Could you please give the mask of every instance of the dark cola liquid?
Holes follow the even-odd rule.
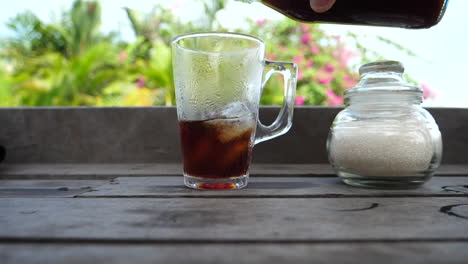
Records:
[[[252,118],[245,118],[243,119],[216,119],[201,121],[180,121],[179,123],[184,167],[185,174],[193,177],[208,178],[229,178],[247,175],[251,159],[252,147],[252,137],[255,131],[255,124]]]
[[[376,0],[337,0],[331,9],[323,13],[317,13],[312,10],[308,0],[262,0],[263,3],[296,20],[307,22],[321,22],[347,24],[380,26],[410,28],[428,28],[437,24],[443,15],[448,0],[391,0],[386,1]]]

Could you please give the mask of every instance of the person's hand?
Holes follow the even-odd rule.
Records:
[[[327,11],[332,7],[335,2],[335,0],[310,0],[310,5],[313,10],[314,11],[318,13],[326,12]],[[350,1],[348,0],[347,0],[345,1]]]

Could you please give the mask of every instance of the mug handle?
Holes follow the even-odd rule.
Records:
[[[284,84],[284,95],[283,104],[279,113],[275,121],[271,125],[267,126],[263,125],[258,119],[257,124],[254,145],[282,135],[288,132],[292,125],[296,86],[297,66],[295,63],[282,62],[278,62],[265,60],[264,65],[266,69],[271,68],[265,74],[264,81],[261,88],[262,93],[267,82],[273,74],[278,73],[283,76]]]

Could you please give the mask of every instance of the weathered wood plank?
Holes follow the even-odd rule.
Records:
[[[0,108],[0,123],[3,127],[0,131],[0,145],[6,148],[6,162],[11,163],[123,163],[180,162],[181,158],[176,111],[175,107],[96,108],[92,107],[74,108]],[[326,140],[331,123],[341,108],[319,107],[296,107],[293,126],[290,132],[283,136],[255,146],[253,158],[256,163],[327,163]],[[468,155],[465,155],[468,145],[468,109],[440,108],[428,108],[437,121],[442,131],[444,147],[443,164],[468,164]],[[277,115],[279,107],[261,107],[259,116],[266,123]]]
[[[177,130],[177,120],[175,108],[163,107],[144,107],[134,108],[118,107],[114,108],[84,107],[80,108],[70,107],[44,108],[12,108],[0,109],[0,122],[2,126],[0,133],[0,144],[6,147],[6,157],[5,162],[20,163],[72,163],[76,162],[89,163],[102,162],[107,163],[130,162],[166,162],[180,160],[180,151]]]
[[[155,176],[182,175],[183,170],[181,163],[163,163],[153,164],[150,163],[146,164],[5,164],[0,167],[0,179],[54,179],[58,178],[69,179],[91,179],[95,178],[102,179],[110,179],[121,176]],[[251,170],[251,175],[277,175],[281,176],[288,175],[321,176],[334,176],[334,172],[329,164],[253,164]],[[465,168],[468,176],[468,164]]]
[[[357,244],[341,243],[334,244],[294,244],[290,245],[278,244],[270,245],[246,244],[227,244],[207,245],[203,244],[179,245],[102,245],[85,244],[69,245],[45,244],[18,244],[10,245],[0,244],[0,262],[4,264],[15,263],[66,263],[70,264],[95,263],[109,263],[120,264],[137,263],[141,264],[150,263],[204,263],[230,263],[234,264],[243,263],[273,264],[280,263],[375,263],[383,264],[392,263],[432,264],[447,263],[465,263],[468,258],[468,243],[361,243]]]
[[[353,197],[409,197],[450,196],[468,196],[468,177],[435,177],[424,185],[417,189],[403,190],[387,190],[365,189],[357,188],[345,185],[338,178],[320,177],[251,177],[249,185],[245,189],[230,191],[201,191],[189,189],[183,185],[183,176],[171,177],[123,177],[112,180],[110,183],[99,186],[79,195],[79,197],[170,197],[247,197],[255,198],[262,197]]]
[[[154,164],[150,163],[144,164],[137,163],[135,164],[4,164],[0,165],[0,180],[3,179],[110,179],[123,176],[127,177],[138,176],[161,176],[182,175],[182,164],[178,163],[158,163]],[[253,163],[251,170],[251,176],[318,176],[335,177],[333,170],[329,164],[257,164]],[[436,172],[436,176],[468,176],[468,165],[456,164],[450,165],[442,165]]]
[[[170,199],[53,199],[5,198],[0,200],[0,240],[10,237],[21,238],[95,238],[108,239],[191,240],[201,239],[218,241],[243,240],[293,241],[312,240],[334,240],[399,239],[468,239],[468,197],[451,198],[353,198],[341,199],[337,198],[295,199],[250,199],[246,198],[232,199],[221,198],[213,199],[202,198],[180,199],[176,198]]]
[[[130,176],[137,175],[141,176],[174,175],[181,175],[182,171],[181,164],[170,163],[150,164],[121,164],[115,163],[117,164],[4,164],[0,166],[0,179],[110,179],[121,176]]]
[[[82,197],[157,197],[161,198],[194,197],[244,197],[261,198],[270,197],[274,198],[315,197],[429,197],[433,196],[442,197],[468,196],[468,177],[435,177],[418,189],[402,190],[380,190],[355,188],[342,184],[338,178],[324,177],[251,177],[249,186],[241,190],[231,191],[197,191],[185,187],[181,176],[171,176],[167,177],[121,177],[110,181],[102,180],[0,180],[0,198],[13,197],[73,197],[77,196]]]
[[[104,184],[108,182],[108,180],[77,180],[57,179],[52,180],[0,180],[0,188],[56,188],[63,187],[74,188],[91,187],[95,187]]]
[[[13,197],[72,197],[95,188],[100,185],[107,183],[105,180],[0,180],[0,198]]]

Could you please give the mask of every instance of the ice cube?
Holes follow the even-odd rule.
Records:
[[[219,117],[224,118],[234,118],[248,116],[252,113],[251,112],[247,106],[243,103],[239,102],[228,103],[221,111]]]
[[[246,105],[240,102],[234,102],[226,105],[221,108],[222,107],[216,108],[215,107],[216,110],[209,111],[204,113],[204,118],[202,118],[206,120],[217,119],[232,119],[251,115],[252,113]],[[208,104],[207,102],[205,105]]]
[[[220,119],[215,119],[207,121],[207,125],[215,127],[218,133],[218,140],[224,143],[231,141],[243,135],[249,131],[253,133],[256,124],[252,114],[238,118]]]
[[[249,162],[245,160],[248,158],[248,154],[250,142],[246,140],[240,140],[231,145],[229,151],[226,152],[219,160],[219,164],[221,168],[234,168],[245,162]]]

